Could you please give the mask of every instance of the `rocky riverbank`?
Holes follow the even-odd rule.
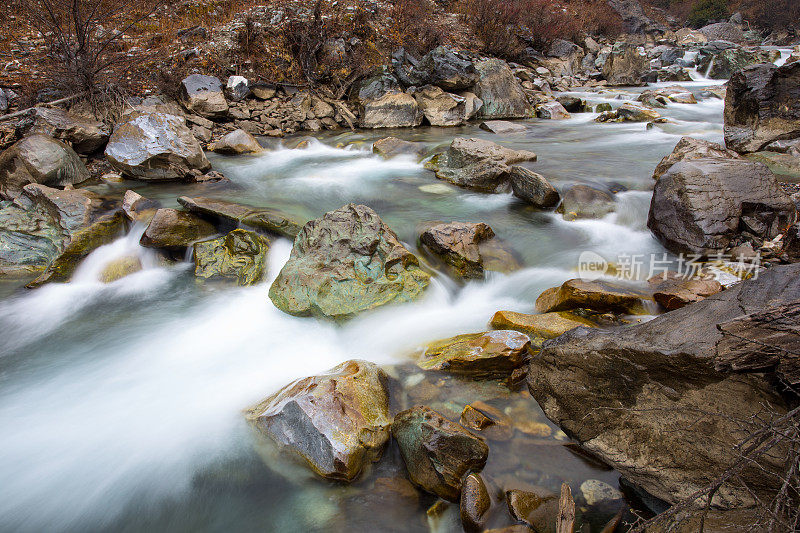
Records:
[[[127,236],[157,264],[184,270],[206,290],[255,290],[275,311],[304,320],[304,335],[339,335],[344,327],[402,308],[413,314],[442,285],[471,289],[495,275],[514,283],[514,274],[529,266],[508,236],[482,221],[420,220],[415,228],[397,228],[384,213],[391,197],[366,206],[355,192],[345,205],[304,218],[289,206],[222,198],[241,185],[218,170],[237,156],[253,160],[283,151],[268,139],[306,132],[395,129],[371,146],[377,160],[412,165],[426,176],[425,192],[445,203],[453,190],[479,204],[506,200],[534,223],[578,226],[617,215],[620,191],[573,182],[565,186],[529,167],[551,155],[508,147],[505,140],[528,130],[518,119],[565,120],[587,113],[586,127],[614,128],[640,124],[636,135],[671,125],[664,109],[724,100],[724,145],[685,136],[653,171],[653,189],[646,225],[671,258],[661,275],[645,279],[611,275],[621,264],[605,264],[602,277],[580,272],[529,298],[527,311],[495,307],[484,327],[437,340],[420,335],[418,350],[402,350],[403,364],[376,364],[366,353],[267,391],[244,412],[252,442],[269,473],[294,482],[310,475],[354,517],[390,504],[380,527],[405,530],[391,515],[412,516],[432,531],[458,524],[466,531],[615,531],[668,510],[646,531],[691,530],[706,500],[710,506],[706,530],[752,531],[765,502],[797,487],[792,440],[779,432],[797,408],[800,283],[800,198],[790,185],[800,177],[800,50],[787,54],[755,44],[740,24],[724,23],[696,30],[660,31],[615,42],[557,42],[522,65],[440,45],[420,58],[400,49],[382,71],[355,83],[348,99],[334,99],[319,91],[256,83],[238,75],[224,81],[198,72],[182,80],[175,100],[162,95],[130,99],[113,125],[86,114],[86,107],[32,109],[7,128],[0,166],[0,275],[38,291],[78,279],[87,258]],[[482,137],[459,135],[434,148],[397,137],[420,126],[457,128],[479,122]],[[110,285],[143,272],[141,256],[128,254],[104,263],[95,280]],[[590,105],[576,93],[614,99],[620,86],[642,86],[635,103]],[[699,91],[673,84],[693,78],[730,79],[728,84]],[[677,271],[682,255],[694,257],[691,274]],[[279,265],[274,256],[289,240],[292,249]],[[753,452],[741,445],[769,432]],[[214,471],[205,480],[211,487],[223,482]],[[281,358],[306,357],[291,346]],[[160,187],[179,194],[166,201]]]

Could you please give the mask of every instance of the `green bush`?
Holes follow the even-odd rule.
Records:
[[[727,0],[698,0],[693,6],[688,19],[689,26],[697,27],[701,27],[716,20],[726,19],[729,15]]]

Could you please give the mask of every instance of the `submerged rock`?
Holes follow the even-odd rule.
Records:
[[[644,324],[608,330],[576,329],[546,344],[538,356],[531,360],[527,386],[547,416],[587,449],[618,470],[625,478],[657,497],[672,504],[682,501],[709,483],[742,457],[736,445],[752,431],[763,426],[759,419],[765,415],[765,405],[778,417],[787,411],[783,401],[771,385],[770,377],[759,373],[727,373],[715,369],[715,344],[724,337],[717,325],[745,315],[773,308],[800,299],[800,265],[770,268],[755,280],[745,281],[700,302],[660,316]],[[778,448],[745,467],[739,477],[757,492],[776,489],[781,477],[768,475],[763,471],[785,471],[785,452]],[[754,504],[749,492],[738,484],[726,483],[714,494],[713,505],[723,508],[745,507]]]
[[[460,422],[464,427],[473,431],[490,440],[502,441],[506,441],[510,439],[514,432],[514,425],[511,419],[501,411],[481,401],[475,401],[465,406],[461,414]]]
[[[111,262],[104,268],[99,277],[100,281],[104,283],[111,283],[140,271],[144,268],[141,261],[137,256],[125,256]]]
[[[537,156],[533,152],[512,150],[490,141],[472,138],[455,138],[446,152],[437,156],[427,163],[426,167],[436,172],[437,178],[442,179],[463,187],[486,192],[497,192],[508,188],[511,175],[511,169],[509,165],[525,161],[535,161]]]
[[[601,218],[615,210],[615,201],[612,195],[607,192],[582,184],[571,186],[565,193],[561,204],[558,209],[565,220],[573,220],[587,218]]]
[[[514,489],[506,491],[505,496],[510,515],[516,520],[525,523],[536,531],[548,532],[555,531],[555,526],[559,510],[558,496],[546,489],[540,488],[535,492]]]
[[[269,247],[269,240],[256,233],[236,228],[225,236],[210,240],[194,243],[193,259],[195,266],[195,276],[206,279],[217,279],[234,281],[241,286],[251,285],[261,281],[265,273],[267,254]]]
[[[675,164],[682,161],[706,158],[719,158],[738,159],[739,155],[734,151],[726,149],[720,144],[690,137],[682,137],[671,153],[663,158],[656,168],[653,174],[653,179],[658,179],[670,169]]]
[[[419,297],[428,285],[430,276],[420,268],[418,259],[400,243],[396,235],[370,207],[350,204],[306,224],[295,240],[290,257],[270,289],[269,295],[276,307],[290,314],[301,316],[315,315],[338,319],[349,318],[360,312],[388,304],[408,302]]]
[[[488,513],[492,503],[492,501],[485,483],[480,475],[476,473],[471,473],[465,479],[462,488],[460,500],[460,516],[463,528],[468,533],[479,532],[484,531]]]
[[[74,233],[62,252],[51,262],[42,274],[25,287],[34,288],[49,282],[64,282],[68,281],[79,264],[84,259],[93,251],[103,245],[111,243],[122,235],[126,228],[126,220],[124,214],[119,212],[101,218],[87,227]]]
[[[202,197],[196,197],[192,198],[184,196],[178,198],[178,202],[186,209],[209,221],[219,228],[230,229],[240,224],[256,230],[294,239],[302,228],[303,222],[278,210],[269,208],[259,208],[222,200]]]
[[[449,501],[458,501],[462,487],[462,480],[469,471],[480,471],[486,463],[489,448],[481,438],[475,436],[459,425],[449,421],[437,412],[426,407],[419,406],[397,414],[392,425],[392,435],[397,441],[411,480],[414,484],[429,492]]]
[[[741,153],[759,151],[774,140],[800,138],[800,99],[797,94],[800,83],[800,61],[779,67],[772,64],[763,64],[747,68],[733,75],[728,84],[727,95],[725,99],[725,142],[727,147]]]
[[[536,309],[541,313],[568,311],[576,309],[589,309],[601,312],[609,311],[630,314],[646,314],[642,300],[644,295],[622,286],[602,281],[589,281],[577,279],[567,281],[559,287],[548,289],[537,298]]]
[[[159,113],[137,115],[116,126],[106,147],[105,155],[110,165],[127,177],[151,181],[185,180],[193,170],[204,172],[212,167],[197,140],[180,117]]]
[[[478,80],[474,86],[473,91],[483,104],[479,112],[480,117],[490,119],[525,118],[532,116],[532,110],[523,89],[507,63],[499,59],[485,59],[474,63],[479,76]]]
[[[285,452],[300,458],[317,474],[328,479],[351,482],[371,463],[379,460],[389,437],[389,429],[392,421],[389,415],[389,400],[385,373],[372,362],[350,360],[323,374],[295,381],[248,410],[245,416],[258,431],[269,438]]]
[[[62,187],[83,182],[90,177],[88,170],[74,150],[62,142],[42,134],[34,134],[19,141],[0,154],[0,199],[14,199],[20,194],[24,186],[31,183],[45,185],[49,187]]]
[[[647,225],[659,240],[671,251],[707,254],[722,251],[728,247],[734,237],[744,231],[763,239],[772,239],[790,225],[796,218],[795,206],[778,184],[773,174],[762,164],[744,160],[707,158],[680,162],[674,165],[656,182]]]
[[[209,150],[220,153],[227,154],[236,155],[261,152],[263,149],[255,138],[249,133],[241,129],[236,129],[209,146]]]
[[[450,266],[457,277],[464,279],[482,279],[484,275],[484,267],[480,249],[480,244],[484,241],[494,238],[495,234],[488,225],[481,223],[470,223],[453,222],[434,225],[422,232],[420,240],[424,246]]]
[[[216,229],[212,225],[193,214],[172,209],[164,208],[157,210],[140,240],[142,246],[153,248],[159,248],[173,252],[182,253],[187,247],[196,242],[217,233]]]
[[[417,365],[426,370],[446,371],[455,374],[482,379],[506,379],[517,369],[525,365],[532,353],[531,345],[528,336],[516,331],[504,330],[497,330],[489,332],[466,334],[434,342],[428,345],[420,356]]]

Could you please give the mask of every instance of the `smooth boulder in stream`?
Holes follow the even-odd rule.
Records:
[[[296,238],[289,259],[270,288],[269,295],[276,307],[289,314],[301,316],[319,316],[337,319],[349,318],[361,312],[388,304],[412,301],[421,295],[428,285],[431,276],[420,268],[418,258],[399,241],[396,235],[371,208],[363,205],[348,204],[306,224]]]
[[[75,151],[63,142],[46,135],[38,133],[20,140],[0,154],[0,199],[13,199],[19,195],[25,185],[33,183],[45,185],[49,187],[62,187],[83,182],[90,177],[88,170]]]
[[[392,420],[389,414],[389,401],[386,375],[376,364],[366,361],[350,360],[323,374],[295,381],[248,410],[245,416],[258,431],[268,437],[284,451],[301,459],[317,474],[325,478],[340,481],[352,481],[371,463],[380,459],[388,439]]]

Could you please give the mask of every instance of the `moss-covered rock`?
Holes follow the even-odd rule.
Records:
[[[392,434],[398,444],[412,482],[425,490],[449,501],[458,501],[462,486],[462,480],[469,471],[480,471],[486,463],[489,449],[485,442],[459,425],[448,420],[439,413],[427,407],[418,406],[397,414],[392,425]]]
[[[261,280],[265,272],[267,253],[269,249],[269,240],[259,234],[246,230],[238,229],[232,231],[225,236],[210,240],[194,243],[193,259],[195,266],[195,276],[206,279],[231,280],[242,286],[255,284]]]
[[[504,379],[509,377],[515,369],[522,367],[531,355],[531,344],[528,336],[516,331],[500,330],[481,333],[465,334],[431,343],[426,347],[417,363],[419,367],[428,370],[436,370],[483,379]]]
[[[301,459],[318,475],[332,480],[353,481],[367,465],[379,459],[388,440],[391,421],[389,414],[389,401],[385,373],[372,362],[348,361],[321,375],[297,380],[248,410],[245,416],[260,433],[266,436],[287,454]]]
[[[301,316],[313,315],[339,319],[349,318],[360,312],[388,304],[408,302],[420,296],[428,285],[430,276],[420,268],[418,259],[400,243],[396,235],[370,207],[350,204],[306,224],[295,240],[290,257],[270,289],[269,295],[276,307],[290,314]]]

